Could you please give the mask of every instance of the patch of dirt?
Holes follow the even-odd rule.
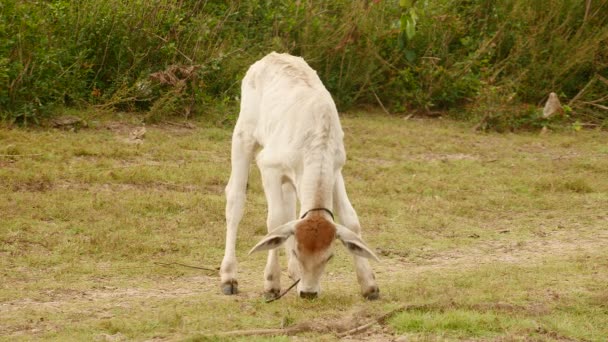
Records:
[[[603,248],[608,245],[608,230],[594,236],[585,236],[584,232],[569,231],[555,232],[551,235],[523,242],[509,242],[493,241],[481,242],[474,247],[460,250],[454,250],[436,253],[423,260],[408,261],[406,256],[401,256],[395,253],[387,253],[395,257],[382,259],[381,263],[375,266],[376,273],[391,275],[398,269],[400,273],[411,274],[419,274],[440,269],[452,269],[475,268],[485,264],[502,263],[509,263],[514,264],[535,262],[551,256],[573,255],[579,253],[592,253]]]
[[[392,160],[380,158],[358,158],[358,160],[364,163],[380,166],[391,166],[395,164],[397,160]]]
[[[340,338],[340,341],[358,341],[373,342],[377,342],[398,341],[399,336],[395,336],[395,332],[389,327],[376,324],[369,329],[361,333],[354,335],[347,336]]]
[[[38,176],[31,179],[13,183],[11,190],[14,192],[46,192],[50,190],[54,187],[54,182],[50,178],[42,176]]]
[[[0,168],[10,168],[8,167],[14,168],[14,166],[15,160],[10,157],[0,157]]]
[[[109,342],[120,341],[127,341],[128,339],[127,337],[120,333],[116,333],[114,334],[100,334],[96,336],[95,341],[105,341]]]
[[[105,308],[119,306],[128,306],[129,300],[142,299],[159,299],[183,297],[207,294],[216,290],[219,294],[219,284],[216,277],[206,276],[194,276],[190,277],[179,278],[178,281],[164,282],[158,282],[156,288],[119,288],[111,286],[105,286],[101,285],[91,289],[82,291],[65,289],[61,291],[53,290],[46,291],[41,294],[47,297],[45,300],[38,300],[26,298],[0,303],[0,314],[31,307],[44,307],[58,309],[65,307],[92,302],[97,302],[96,307],[101,310]]]
[[[111,131],[119,134],[128,135],[129,132],[135,127],[139,126],[140,125],[130,124],[125,122],[117,121],[110,121],[102,124],[98,126],[98,128],[103,130],[103,129]]]
[[[54,188],[73,190],[87,190],[95,193],[112,192],[120,193],[126,191],[135,191],[139,190],[154,191],[158,191],[162,192],[166,191],[187,192],[203,192],[207,194],[215,194],[220,195],[224,193],[224,186],[220,184],[211,183],[199,185],[185,184],[179,184],[159,181],[146,183],[110,183],[94,184],[94,185],[83,183],[68,181],[61,181],[54,184]]]
[[[198,128],[197,124],[192,122],[186,121],[164,121],[159,123],[148,125],[150,127],[164,131],[172,133],[177,133],[178,135],[187,133],[191,133]],[[123,135],[127,135],[134,129],[138,127],[142,126],[142,124],[129,123],[121,121],[109,121],[101,124],[97,127],[98,129],[107,130]]]
[[[485,161],[487,162],[495,160],[484,160],[480,157],[475,155],[458,153],[452,154],[426,153],[418,154],[404,155],[399,158],[386,159],[384,158],[358,158],[358,160],[362,162],[379,166],[391,166],[396,164],[397,162],[405,160],[412,161],[421,161],[432,162],[436,161],[445,162],[466,160],[477,161]]]
[[[481,159],[477,156],[469,154],[458,153],[450,154],[427,153],[419,154],[406,157],[406,159],[420,160],[429,161],[440,161],[445,162],[449,161],[472,160],[476,161]]]

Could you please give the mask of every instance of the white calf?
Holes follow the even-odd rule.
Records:
[[[223,294],[237,294],[235,245],[238,225],[243,215],[250,162],[257,150],[257,164],[260,170],[268,207],[267,225],[269,233],[249,252],[269,250],[264,276],[264,289],[267,297],[277,296],[280,291],[280,270],[277,247],[286,242],[286,251],[289,256],[288,271],[293,280],[299,279],[298,292],[301,297],[315,297],[320,290],[319,281],[327,261],[332,257],[331,244],[338,237],[354,256],[357,276],[364,298],[373,299],[379,298],[379,290],[367,258],[378,259],[361,239],[359,219],[347,196],[341,170],[345,161],[343,134],[334,102],[314,70],[301,58],[273,52],[252,65],[243,79],[241,109],[232,138],[232,172],[226,189],[227,201],[226,212],[227,228],[225,254],[220,271]],[[300,219],[296,219],[296,197],[300,203]],[[343,225],[334,223],[333,208]]]

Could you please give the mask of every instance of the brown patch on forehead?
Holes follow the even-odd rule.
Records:
[[[311,254],[328,248],[335,238],[336,230],[334,224],[318,213],[309,213],[304,221],[297,225],[295,232],[295,238],[297,241],[297,247],[300,252]]]

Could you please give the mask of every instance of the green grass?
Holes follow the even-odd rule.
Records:
[[[337,341],[336,332],[350,329],[405,303],[418,306],[390,317],[382,330],[377,326],[366,332],[381,339],[404,335],[414,340],[444,339],[479,340],[510,339],[602,341],[608,334],[608,232],[608,134],[600,131],[554,132],[547,134],[478,134],[461,123],[438,120],[405,120],[356,111],[343,117],[348,159],[344,172],[350,197],[363,223],[364,237],[382,258],[374,267],[383,298],[369,303],[360,297],[351,260],[340,245],[322,281],[324,291],[317,301],[303,301],[290,294],[275,303],[265,304],[262,299],[263,253],[246,257],[247,250],[265,233],[266,205],[257,170],[252,168],[246,211],[238,237],[240,295],[231,298],[220,294],[218,272],[155,264],[172,262],[216,268],[222,259],[224,239],[224,187],[229,175],[230,129],[204,128],[187,129],[173,125],[148,126],[143,144],[130,144],[126,138],[138,122],[109,123],[106,117],[79,131],[0,129],[0,340],[168,339],[205,340],[215,333],[244,329],[278,328],[313,321],[324,330],[301,334],[308,339]],[[285,337],[257,339],[283,341]]]

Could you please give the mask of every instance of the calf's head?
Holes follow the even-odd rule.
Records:
[[[339,239],[351,254],[378,260],[376,256],[359,236],[347,228],[329,221],[321,215],[310,215],[303,219],[292,221],[273,230],[258,242],[249,253],[273,249],[282,245],[288,238],[293,237],[295,242],[294,248],[291,252],[298,262],[301,276],[297,289],[300,297],[315,298],[320,291],[320,279],[326,265],[333,255],[332,250],[332,244],[335,239]]]

